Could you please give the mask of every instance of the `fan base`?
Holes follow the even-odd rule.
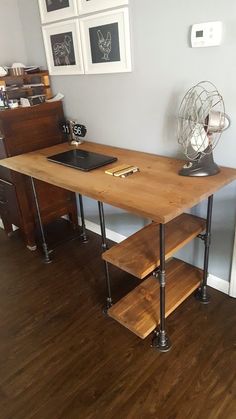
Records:
[[[179,175],[184,176],[199,176],[197,177],[212,176],[218,174],[220,171],[220,169],[213,159],[213,155],[212,154],[208,154],[203,156],[199,159],[195,161],[191,161],[185,164],[181,170],[179,171]]]

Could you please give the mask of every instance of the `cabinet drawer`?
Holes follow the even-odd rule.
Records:
[[[5,147],[4,138],[2,137],[0,137],[0,159],[4,159],[4,158],[8,157],[7,154],[6,148]],[[0,134],[1,136],[1,131]]]
[[[11,171],[8,169],[4,167],[0,166],[0,179],[1,179],[12,182],[11,181],[12,179],[11,176]],[[6,147],[5,149],[5,144],[3,136],[2,138],[0,138],[0,159],[3,159],[8,157]],[[0,130],[0,135],[1,137],[1,128]]]
[[[0,166],[0,178],[4,180],[5,181],[13,182],[12,181],[12,175],[11,170],[8,169],[4,167]]]
[[[7,202],[7,186],[12,187],[13,187],[13,185],[2,180],[0,180],[0,203],[2,204],[6,204]]]
[[[3,219],[1,220],[5,219],[9,220],[10,223],[10,219],[8,211],[7,204],[2,204],[0,200],[0,217]]]
[[[19,209],[16,194],[14,185],[1,179],[0,180],[0,212],[7,216],[10,223],[19,226]]]

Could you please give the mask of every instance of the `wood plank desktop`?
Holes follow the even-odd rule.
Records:
[[[83,195],[128,211],[164,224],[211,195],[225,185],[236,179],[236,169],[222,167],[220,173],[214,176],[201,178],[179,176],[178,172],[183,164],[182,160],[108,146],[90,142],[84,142],[79,148],[86,150],[118,157],[118,161],[89,172],[85,172],[47,161],[46,157],[55,154],[70,150],[77,147],[65,143],[29,153],[0,160],[0,165],[32,177]],[[118,178],[105,174],[105,169],[111,168],[124,163],[136,165],[140,168],[139,172],[125,178]]]

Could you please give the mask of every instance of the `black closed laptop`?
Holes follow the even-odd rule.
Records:
[[[118,159],[115,157],[109,156],[79,149],[74,149],[62,153],[47,157],[48,160],[57,163],[71,167],[77,169],[85,171],[89,171],[94,169],[116,161]]]

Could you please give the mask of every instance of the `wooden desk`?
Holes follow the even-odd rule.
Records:
[[[62,144],[6,159],[0,161],[1,165],[24,174],[74,192],[78,192],[99,201],[104,202],[136,214],[164,224],[211,195],[225,185],[236,179],[236,170],[229,168],[221,168],[221,172],[216,176],[201,178],[182,177],[177,174],[184,161],[166,157],[102,145],[90,142],[86,142],[78,147],[82,149],[118,157],[118,162],[106,166],[106,168],[114,167],[119,164],[126,163],[132,165],[136,165],[140,168],[140,172],[123,179],[110,176],[104,173],[104,166],[91,172],[79,171],[47,161],[45,157],[71,149],[72,147],[66,144]]]
[[[157,297],[154,284],[156,280],[153,276],[137,291],[123,302],[110,308],[111,315],[143,339],[160,322],[159,330],[152,343],[162,351],[168,350],[170,346],[169,340],[165,330],[165,317],[200,285],[199,271],[192,267],[190,269],[182,262],[171,262],[171,268],[166,279],[174,277],[173,272],[179,272],[180,279],[178,283],[168,291],[172,302],[167,301],[167,311],[165,308],[166,258],[171,256],[173,252],[198,234],[205,228],[202,224],[202,220],[196,220],[192,223],[191,219],[176,218],[187,210],[208,197],[208,210],[206,223],[206,233],[201,236],[205,244],[203,279],[198,295],[203,304],[208,302],[207,288],[208,262],[211,228],[211,221],[213,194],[225,185],[236,179],[236,170],[222,167],[220,173],[214,176],[201,178],[182,177],[177,174],[183,164],[181,160],[101,145],[96,143],[86,142],[78,147],[82,149],[117,157],[118,161],[106,166],[107,169],[123,163],[137,165],[141,171],[123,179],[107,175],[104,166],[88,173],[63,166],[47,161],[46,157],[72,148],[67,144],[62,144],[30,153],[6,159],[0,161],[1,165],[29,176],[92,198],[100,202],[107,203],[143,217],[149,218],[155,222],[150,228],[159,243],[158,252],[154,258],[150,258],[150,265],[136,270],[141,279],[149,272],[151,266],[154,273],[159,279],[160,302],[156,303]],[[129,260],[141,260],[142,247],[136,245],[147,236],[147,230],[128,240],[128,244],[123,244],[123,254],[121,248],[110,249],[103,256],[106,266],[106,273],[108,277],[108,262],[113,263],[127,271],[123,255],[127,254],[127,249],[133,249],[133,255],[128,252]],[[184,293],[179,293],[181,286],[181,278],[185,277],[188,269],[193,282],[189,284],[184,284]],[[130,309],[135,303],[136,317],[140,316],[138,321],[131,316]],[[168,237],[169,231],[176,242],[176,246],[172,246]],[[182,232],[180,236],[176,233],[178,225]],[[111,306],[111,296],[109,295],[107,306]],[[160,316],[152,315],[160,309]],[[167,237],[165,237],[165,227],[167,223]],[[175,224],[168,223],[175,219]],[[188,227],[184,233],[186,223]]]

